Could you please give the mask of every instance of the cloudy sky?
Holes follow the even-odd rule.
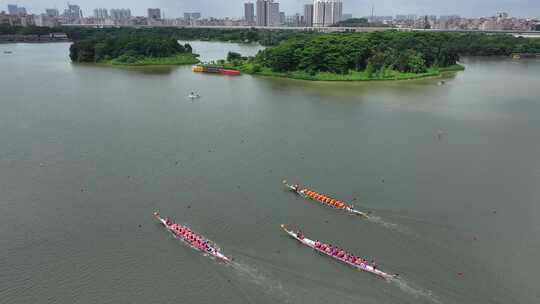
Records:
[[[393,15],[402,13],[433,14],[437,15],[446,14],[459,14],[466,17],[483,16],[490,16],[500,11],[509,12],[512,16],[529,17],[540,17],[540,0],[413,0],[344,0],[344,13],[351,13],[355,16],[369,15],[373,4],[375,5],[375,15]],[[97,7],[112,8],[131,8],[134,15],[145,15],[147,7],[158,7],[165,11],[166,17],[177,17],[188,11],[200,11],[205,16],[222,17],[226,16],[239,17],[244,13],[242,4],[246,0],[70,0],[70,3],[79,4],[82,8],[85,16],[91,15],[93,9]],[[32,13],[41,13],[45,8],[55,7],[61,10],[66,6],[66,0],[0,0],[0,10],[7,10],[7,4],[16,4],[24,6]],[[310,2],[310,0],[280,0],[281,10],[291,14],[302,11],[303,4]]]

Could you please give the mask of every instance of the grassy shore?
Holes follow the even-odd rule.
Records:
[[[105,62],[105,64],[115,66],[163,66],[184,65],[200,63],[198,57],[196,54],[179,54],[171,57],[150,57],[136,58],[132,57],[126,58],[122,56],[109,61]]]
[[[347,74],[340,74],[324,72],[313,74],[301,71],[296,71],[284,73],[275,72],[268,68],[262,67],[256,67],[251,64],[246,64],[237,66],[226,64],[225,68],[235,69],[247,74],[276,77],[315,81],[378,81],[401,80],[408,80],[440,76],[444,73],[462,71],[466,68],[459,64],[448,67],[440,68],[430,68],[424,73],[403,73],[398,71],[390,70],[378,73],[374,73],[370,75],[364,71],[352,71]]]

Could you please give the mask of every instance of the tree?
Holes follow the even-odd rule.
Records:
[[[341,21],[340,21],[333,25],[333,26],[340,27],[366,27],[370,26],[368,19],[364,18],[351,18]]]
[[[372,64],[370,63],[369,62],[365,70],[366,74],[368,78],[372,78],[373,75],[375,71]]]
[[[227,59],[228,62],[232,62],[234,61],[241,60],[242,58],[241,54],[234,52],[228,52]]]
[[[420,54],[414,52],[414,53],[409,54],[406,69],[406,71],[414,73],[425,73],[427,70],[427,68],[424,60]]]

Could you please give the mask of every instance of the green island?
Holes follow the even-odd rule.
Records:
[[[310,37],[292,38],[282,42],[276,46],[267,48],[253,57],[244,57],[236,53],[229,53],[226,60],[219,62],[227,68],[234,69],[250,74],[306,80],[325,81],[357,81],[402,80],[441,76],[445,73],[464,70],[464,66],[457,64],[461,55],[509,55],[515,52],[540,52],[540,43],[532,39],[518,38],[506,35],[459,34],[451,33],[412,32],[385,31],[368,33],[342,33],[315,35]]]
[[[108,35],[100,39],[95,37],[74,42],[70,47],[70,57],[73,62],[84,63],[96,63],[115,66],[147,66],[170,65],[182,65],[198,63],[197,55],[193,53],[190,44],[181,45],[176,39],[152,35],[122,35],[114,36]]]

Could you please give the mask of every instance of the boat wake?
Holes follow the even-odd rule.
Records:
[[[417,238],[421,238],[419,237],[421,236],[411,229],[398,224],[393,223],[386,221],[380,217],[376,216],[370,215],[368,219],[367,220],[371,222],[382,226],[393,231],[408,235],[409,236],[413,236]]]
[[[289,300],[290,296],[280,282],[275,282],[260,271],[258,269],[243,262],[233,261],[230,265],[239,276],[244,278],[250,282],[262,288],[262,291],[273,296],[277,298],[279,302],[288,303],[293,303]]]
[[[420,287],[412,286],[406,282],[403,278],[399,278],[401,279],[394,280],[392,281],[396,284],[397,284],[400,289],[404,292],[411,295],[416,298],[423,298],[437,304],[442,304],[442,302],[436,298],[431,290],[429,290],[421,289]]]

